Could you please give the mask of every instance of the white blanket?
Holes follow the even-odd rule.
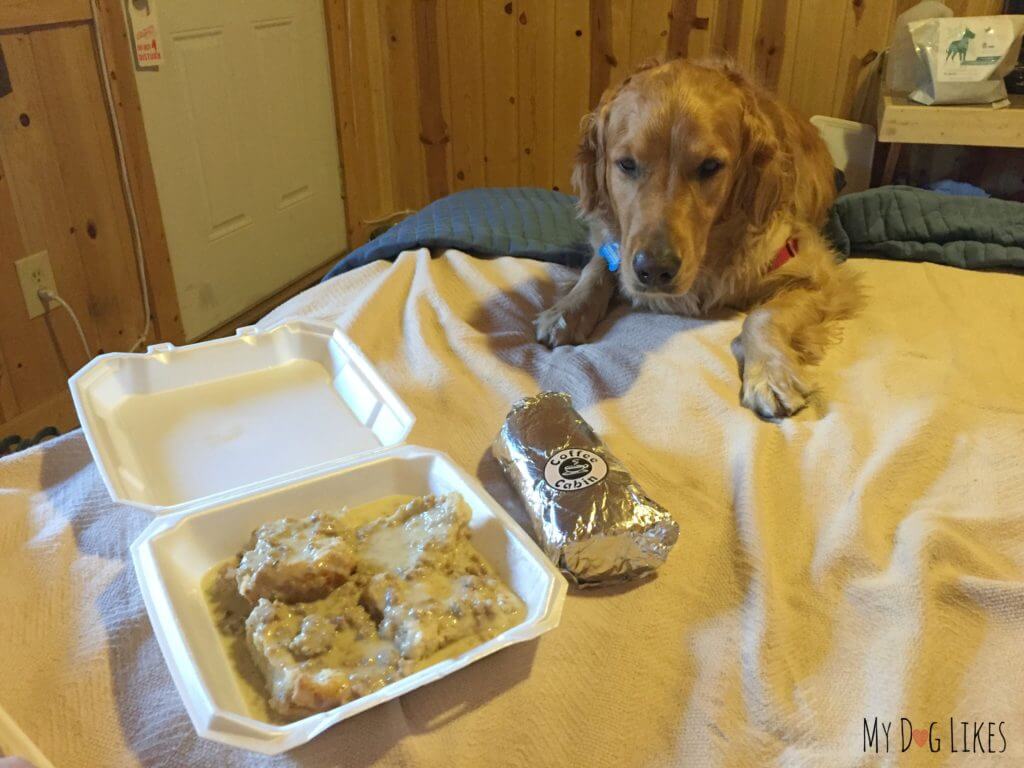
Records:
[[[680,541],[657,579],[640,586],[569,595],[560,628],[536,642],[504,651],[450,677],[335,727],[308,746],[271,760],[201,741],[192,731],[151,633],[127,555],[128,545],[148,521],[145,513],[111,504],[78,432],[0,463],[0,703],[57,766],[564,766],[862,766],[884,761],[885,723],[891,721],[887,764],[1024,765],[1024,358],[1024,277],[866,260],[850,263],[865,279],[870,301],[814,375],[821,391],[806,411],[780,424],[764,423],[738,405],[739,379],[729,347],[741,320],[703,322],[617,310],[590,344],[550,351],[533,342],[531,321],[572,271],[526,260],[478,260],[453,251],[433,260],[424,251],[403,254],[394,266],[378,262],[308,291],[272,313],[271,320],[294,314],[335,320],[351,335],[418,416],[409,442],[442,449],[472,472],[506,505],[516,504],[487,450],[513,400],[541,390],[564,390],[649,494],[669,509],[681,523]],[[865,754],[864,722],[878,717],[881,755]],[[962,754],[962,721],[968,721],[967,748],[977,750],[975,723],[996,755]],[[939,751],[931,755],[925,732],[934,720]]]

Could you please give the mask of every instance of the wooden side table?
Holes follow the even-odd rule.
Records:
[[[1024,148],[1024,95],[1010,95],[1010,107],[994,108],[990,105],[952,105],[928,106],[919,104],[901,96],[883,95],[878,109],[878,141],[887,145],[880,184],[891,184],[903,144],[933,144],[1014,148]]]

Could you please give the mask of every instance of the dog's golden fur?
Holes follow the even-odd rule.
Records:
[[[853,312],[858,302],[858,288],[820,233],[835,194],[833,165],[826,147],[811,124],[724,63],[697,64],[680,60],[643,69],[604,94],[597,109],[583,119],[583,132],[573,178],[595,250],[607,240],[621,243],[622,266],[616,278],[599,255],[593,257],[570,292],[537,318],[537,338],[551,345],[584,343],[606,313],[617,288],[636,307],[700,317],[725,308],[749,310],[734,348],[742,370],[741,402],[766,419],[790,415],[804,406],[810,389],[803,367],[818,361],[832,334],[832,322]],[[661,273],[667,284],[644,285],[633,266],[634,255],[650,249],[669,254],[674,269]],[[772,271],[773,259],[790,237],[799,240],[799,255]]]

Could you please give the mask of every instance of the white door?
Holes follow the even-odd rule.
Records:
[[[148,0],[158,17],[164,60],[157,70],[137,70],[136,75],[185,332],[190,340],[211,330],[339,254],[345,248],[345,228],[323,6],[321,0]]]

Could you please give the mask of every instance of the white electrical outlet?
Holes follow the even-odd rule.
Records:
[[[56,287],[48,252],[42,251],[14,262],[16,267],[29,318],[34,318],[45,313],[47,309],[46,304],[40,300],[38,293],[42,288],[56,293]]]

